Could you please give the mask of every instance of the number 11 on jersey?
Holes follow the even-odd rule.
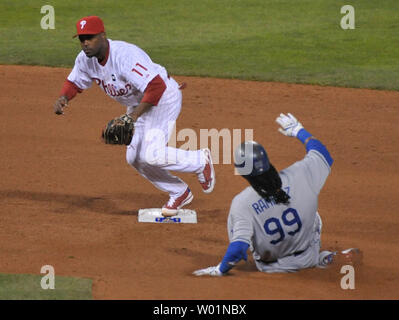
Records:
[[[142,70],[140,71],[147,71],[148,69],[141,65],[142,64],[136,63],[135,68],[132,69],[132,72],[135,72],[141,76],[143,76],[143,74],[139,71],[137,70],[140,69]]]

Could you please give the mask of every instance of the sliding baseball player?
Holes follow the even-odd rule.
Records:
[[[240,145],[235,152],[235,166],[238,172],[251,184],[232,200],[227,226],[230,243],[224,257],[220,263],[216,266],[198,270],[193,273],[198,276],[206,275],[217,276],[224,275],[241,260],[247,260],[247,250],[251,249],[256,266],[259,271],[270,273],[285,272],[294,272],[301,269],[315,267],[325,267],[331,264],[338,252],[320,251],[322,222],[318,212],[318,196],[330,172],[333,160],[327,148],[317,139],[304,129],[301,123],[292,115],[281,114],[276,120],[281,127],[279,131],[286,136],[295,137],[305,146],[307,154],[304,158],[278,173],[271,163],[265,150],[260,144],[252,141],[246,142]],[[359,251],[352,248],[340,253],[349,257]]]

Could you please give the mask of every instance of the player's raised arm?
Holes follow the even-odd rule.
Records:
[[[306,130],[305,130],[303,126],[292,114],[288,113],[288,115],[282,114],[275,120],[280,126],[279,131],[286,136],[295,137],[305,145],[307,153],[304,159],[294,164],[297,168],[297,172],[301,166],[306,172],[305,176],[309,183],[313,191],[317,194],[319,193],[331,171],[331,167],[333,163],[333,160],[327,148],[316,138]]]
[[[276,122],[282,127],[277,130],[285,136],[296,137],[305,145],[307,153],[311,150],[315,150],[319,152],[324,158],[329,166],[330,167],[332,166],[333,160],[328,150],[320,141],[307,131],[305,130],[303,126],[292,114],[288,113],[288,115],[281,113],[279,117],[276,118]]]

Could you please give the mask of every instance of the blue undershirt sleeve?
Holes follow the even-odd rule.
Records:
[[[333,163],[333,160],[329,152],[325,146],[317,139],[316,138],[312,138],[307,142],[306,147],[306,151],[308,152],[311,150],[315,150],[319,152],[325,159],[329,166],[331,167]],[[312,135],[304,129],[302,129],[297,133],[297,138],[304,144],[309,137],[312,137]]]
[[[221,272],[224,273],[228,272],[232,267],[242,259],[247,260],[247,253],[246,253],[250,245],[245,242],[239,241],[233,241],[235,242],[231,242],[219,267]]]

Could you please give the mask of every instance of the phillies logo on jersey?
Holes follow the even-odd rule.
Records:
[[[123,87],[125,88],[117,88],[114,84],[110,83],[105,83],[104,80],[101,80],[97,78],[93,78],[99,86],[101,85],[103,89],[106,94],[112,97],[124,96],[128,95],[130,89],[134,95],[138,95],[139,91],[137,90],[132,90],[132,86],[128,83]]]

